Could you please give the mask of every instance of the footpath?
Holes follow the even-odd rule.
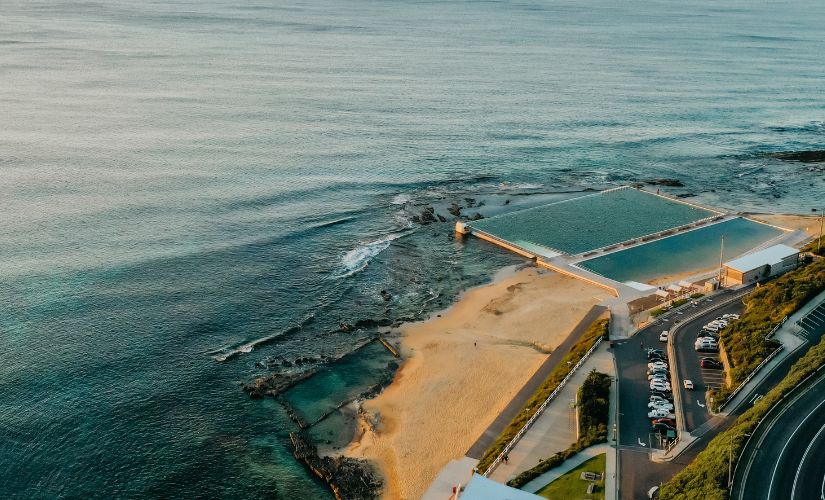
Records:
[[[613,359],[607,343],[603,343],[575,373],[568,383],[523,436],[509,453],[509,462],[500,464],[490,475],[490,479],[504,483],[521,473],[537,465],[540,459],[549,457],[566,449],[577,440],[577,418],[575,407],[577,393],[587,376],[594,369],[615,378]],[[588,448],[565,462],[559,467],[545,473],[521,488],[533,493],[566,472],[588,459],[600,453],[608,453],[606,477],[612,477],[615,460],[615,449],[607,444],[595,447],[601,451],[593,452]],[[612,429],[614,412],[612,408],[616,396],[614,383],[611,388],[611,408],[608,429]],[[612,481],[606,481],[606,489],[613,489]],[[613,497],[608,493],[607,498]]]

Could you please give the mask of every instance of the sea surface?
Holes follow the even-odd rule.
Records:
[[[825,136],[825,3],[815,0],[790,2],[714,1],[314,1],[75,1],[0,0],[0,498],[328,498],[331,494],[292,459],[288,433],[297,429],[279,401],[250,399],[238,385],[272,373],[318,372],[284,395],[307,422],[321,421],[311,432],[321,445],[335,446],[346,440],[347,415],[330,410],[370,389],[393,372],[394,362],[373,340],[377,322],[396,324],[447,306],[463,288],[485,282],[498,269],[522,260],[481,241],[456,242],[448,209],[455,202],[466,216],[489,215],[568,197],[583,191],[658,178],[679,179],[685,186],[663,190],[727,209],[808,213],[825,198],[823,166],[767,158],[768,152],[824,148]],[[418,224],[427,205],[447,221]]]

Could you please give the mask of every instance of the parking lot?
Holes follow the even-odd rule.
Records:
[[[797,322],[797,323],[801,328],[800,335],[810,341],[817,343],[825,330],[825,302],[823,302],[809,313],[807,316]]]
[[[739,300],[732,304],[703,315],[680,328],[674,340],[674,348],[676,360],[676,365],[680,382],[687,379],[692,381],[694,385],[693,391],[682,391],[682,405],[686,428],[690,431],[702,425],[712,417],[707,410],[705,395],[708,390],[721,387],[724,383],[724,369],[704,368],[700,366],[701,358],[708,358],[719,361],[719,352],[696,352],[694,344],[704,325],[724,314],[740,314],[745,307]]]

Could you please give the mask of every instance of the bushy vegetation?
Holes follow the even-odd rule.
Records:
[[[688,301],[689,303],[689,299],[685,298],[681,299],[679,299],[672,302],[672,307],[678,307],[687,303]]]
[[[705,294],[701,293],[694,293],[690,295],[691,300],[692,299],[698,299],[704,297]]]
[[[755,431],[757,424],[774,405],[804,379],[825,363],[825,338],[815,346],[793,366],[786,377],[751,408],[738,418],[730,428],[716,436],[691,464],[662,487],[660,495],[660,500],[690,500],[699,499],[722,500],[730,497],[727,488],[729,452],[734,458],[739,456],[747,440],[747,436]]]
[[[498,438],[483,455],[477,467],[479,471],[485,471],[495,460],[509,442],[535,413],[541,405],[560,384],[565,377],[569,374],[573,366],[580,361],[591,347],[601,338],[607,340],[609,329],[609,319],[601,319],[592,324],[580,339],[562,359],[517,415],[513,419]]]
[[[720,337],[731,365],[732,386],[723,388],[710,394],[718,404],[723,402],[729,395],[779,344],[775,341],[765,339],[766,335],[786,316],[791,315],[815,295],[825,289],[825,260],[821,260],[790,272],[779,278],[757,289],[746,298],[747,308],[738,321],[733,322],[720,332]]]
[[[607,428],[609,412],[609,396],[611,380],[608,375],[593,370],[588,375],[578,392],[579,406],[579,439],[566,449],[540,461],[535,467],[523,472],[511,480],[507,484],[512,487],[519,488],[549,470],[558,466],[566,460],[585,448],[607,441]]]
[[[816,238],[811,242],[801,248],[801,251],[806,252],[810,252],[821,256],[825,256],[825,236],[820,238]]]

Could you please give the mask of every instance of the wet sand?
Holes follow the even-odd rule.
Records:
[[[385,498],[418,499],[443,466],[464,454],[541,364],[547,354],[564,340],[573,328],[593,305],[609,297],[606,291],[577,280],[534,268],[529,268],[502,278],[492,284],[467,291],[453,307],[428,321],[405,325],[402,329],[402,354],[406,360],[390,386],[376,398],[363,404],[360,432],[344,454],[375,461],[386,476]]]

